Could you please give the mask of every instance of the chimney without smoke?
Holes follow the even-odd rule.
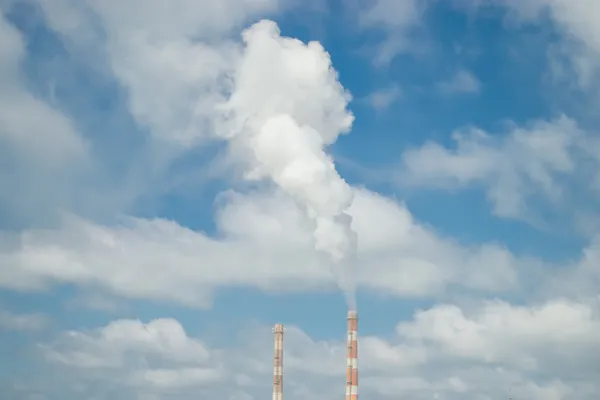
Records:
[[[283,337],[285,329],[282,324],[276,324],[273,329],[274,337],[274,369],[273,392],[273,400],[283,400]]]

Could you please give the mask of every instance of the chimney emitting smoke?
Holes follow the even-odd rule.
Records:
[[[358,364],[357,357],[358,353],[357,338],[357,325],[358,321],[357,312],[353,310],[348,312],[348,341],[347,364],[346,396],[346,400],[358,400]]]

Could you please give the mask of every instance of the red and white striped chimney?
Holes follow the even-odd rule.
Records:
[[[357,331],[358,319],[356,311],[352,310],[348,312],[348,341],[347,364],[346,398],[346,400],[358,400],[358,360],[357,362],[358,350]]]
[[[274,369],[273,392],[273,400],[283,400],[283,337],[285,329],[282,324],[276,324],[273,329],[274,337]]]

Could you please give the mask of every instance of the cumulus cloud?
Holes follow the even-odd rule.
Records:
[[[458,307],[453,305],[439,305],[432,309],[418,312],[413,322],[399,324],[397,330],[400,335],[411,341],[429,343],[436,347],[435,356],[458,356],[465,359],[473,359],[490,364],[503,363],[512,363],[520,368],[528,370],[539,370],[551,360],[543,358],[556,357],[554,363],[582,362],[586,355],[578,352],[591,348],[596,348],[599,344],[593,334],[598,322],[597,307],[566,300],[553,300],[538,306],[513,306],[504,302],[490,302],[468,315]],[[547,353],[548,348],[557,349],[552,353]],[[560,375],[565,377],[564,370]]]
[[[65,332],[57,337],[53,342],[40,344],[39,351],[45,360],[67,371],[80,375],[82,389],[90,395],[96,394],[86,390],[85,386],[98,380],[102,383],[110,382],[111,386],[119,387],[115,396],[121,396],[131,390],[139,396],[149,396],[163,394],[177,395],[182,390],[200,390],[207,386],[220,382],[226,378],[225,371],[217,356],[202,341],[189,337],[179,322],[172,319],[157,319],[145,324],[136,320],[116,320],[101,328],[85,332],[71,331]],[[73,381],[70,388],[77,386]]]
[[[514,306],[500,301],[481,303],[469,311],[448,304],[416,312],[414,318],[398,323],[395,337],[387,340],[370,336],[360,337],[361,371],[361,394],[378,399],[401,395],[421,399],[431,398],[458,399],[468,394],[476,398],[503,399],[510,387],[513,395],[536,399],[592,399],[597,387],[593,382],[598,378],[593,357],[600,347],[596,332],[600,323],[597,306],[565,300],[555,300],[530,306]],[[269,391],[272,371],[272,340],[269,327],[258,325],[241,330],[238,342],[227,348],[214,347],[190,336],[176,319],[158,319],[145,323],[134,320],[116,320],[103,327],[89,331],[71,331],[61,334],[53,341],[39,345],[40,356],[62,370],[73,371],[84,383],[83,393],[88,393],[94,382],[112,381],[115,399],[127,393],[163,395],[167,394],[190,398],[198,394],[254,397]],[[336,394],[335,381],[343,382],[345,347],[343,340],[321,341],[313,339],[297,327],[289,326],[286,334],[284,359],[287,397],[294,399],[310,395],[319,399]],[[228,385],[220,384],[226,378]]]
[[[402,165],[399,180],[404,184],[428,187],[450,189],[462,188],[476,184],[484,188],[497,216],[526,219],[532,215],[531,200],[544,200],[553,205],[565,206],[567,200],[572,200],[565,179],[571,177],[570,184],[580,184],[585,180],[589,190],[589,182],[595,182],[598,175],[598,162],[595,139],[581,130],[575,121],[564,115],[550,121],[535,121],[524,127],[514,126],[504,135],[493,135],[476,128],[455,132],[452,137],[456,147],[449,148],[434,142],[428,142],[419,148],[407,150],[402,157]]]

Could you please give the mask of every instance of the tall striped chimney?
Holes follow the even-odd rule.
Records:
[[[357,358],[358,352],[357,329],[358,319],[356,311],[352,310],[348,312],[347,322],[348,320],[348,336],[347,369],[346,392],[346,400],[358,400],[358,365]]]
[[[282,324],[276,324],[273,329],[274,337],[274,369],[273,392],[273,400],[283,400],[283,337],[285,329]]]

